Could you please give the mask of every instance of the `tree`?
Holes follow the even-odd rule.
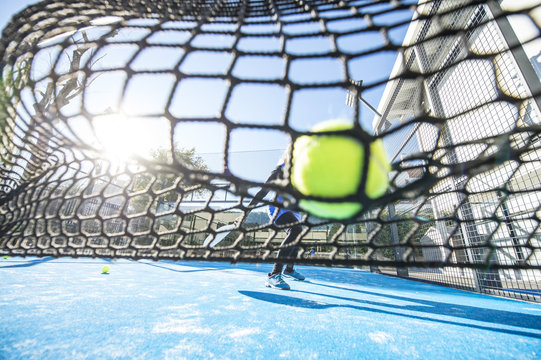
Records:
[[[85,30],[69,35],[69,40],[73,45],[62,50],[68,60],[67,63],[56,64],[55,70],[60,76],[55,79],[51,79],[48,74],[39,74],[49,81],[38,81],[35,87],[31,89],[35,100],[33,106],[34,114],[29,114],[28,120],[22,120],[17,113],[21,100],[20,95],[24,88],[29,84],[31,69],[35,54],[35,49],[39,47],[48,48],[43,44],[50,39],[46,37],[30,36],[18,46],[18,52],[25,55],[19,56],[13,65],[5,64],[0,75],[0,128],[10,142],[0,150],[1,168],[2,172],[9,175],[2,179],[2,186],[8,181],[12,184],[15,178],[30,179],[43,173],[43,163],[53,158],[50,154],[54,151],[51,147],[49,139],[55,136],[54,126],[58,121],[59,111],[79,96],[96,78],[85,83],[81,71],[84,66],[91,68],[101,59],[95,59],[84,65],[84,57],[92,59],[98,45],[89,38]],[[101,38],[104,40],[114,37],[118,32],[113,31]],[[23,150],[30,152],[30,157],[26,158],[19,153]],[[23,171],[14,171],[15,166],[21,167]],[[53,72],[53,63],[48,71]],[[23,132],[22,138],[16,134]],[[15,133],[15,127],[20,131]],[[59,68],[64,69],[59,72]]]
[[[176,146],[173,152],[163,148],[155,149],[151,151],[151,157],[155,162],[164,164],[171,163],[173,154],[178,159],[187,167],[207,172],[208,168],[203,158],[195,153],[195,148],[188,149]],[[157,188],[157,190],[164,189],[173,185],[181,175],[166,172],[157,174],[156,179],[154,183]],[[136,180],[133,190],[139,191],[147,187],[152,180],[152,176],[149,174],[144,174]],[[175,201],[169,194],[165,201]]]
[[[17,61],[16,65],[8,70],[5,69],[0,75],[0,128],[5,138],[3,144],[0,148],[0,174],[0,198],[15,188],[18,182],[14,178],[9,176],[11,168],[14,167],[16,146],[14,140],[17,136],[14,128],[16,124],[11,120],[16,117],[15,109],[20,101],[20,92],[26,86],[29,76],[31,61],[25,58]],[[7,139],[11,142],[6,143]]]
[[[178,200],[179,194],[174,188],[176,184],[185,185],[186,183],[182,174],[161,172],[154,175],[150,173],[146,172],[136,176],[132,190],[135,192],[144,190],[150,187],[155,191],[171,188],[172,189],[159,197],[156,206],[164,206],[168,203],[174,203]],[[173,155],[187,167],[204,171],[208,170],[208,167],[201,156],[197,155],[194,148],[188,149],[176,146],[173,152],[163,148],[156,149],[151,152],[152,159],[158,163],[171,163]],[[149,205],[149,196],[142,195],[133,199],[130,203],[131,211],[137,213],[143,212]],[[204,191],[200,189],[196,191],[200,194]]]

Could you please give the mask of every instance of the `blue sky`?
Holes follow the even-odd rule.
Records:
[[[178,68],[190,77],[177,83],[171,74],[137,74],[130,79],[123,94],[126,76],[122,71],[107,72],[95,77],[90,87],[86,89],[85,103],[74,100],[72,104],[62,109],[63,115],[72,116],[68,124],[83,141],[100,143],[108,152],[127,152],[131,151],[146,157],[150,148],[162,147],[170,148],[171,141],[185,148],[195,147],[197,153],[203,157],[212,171],[220,172],[223,166],[226,127],[217,121],[171,123],[161,116],[169,94],[174,93],[168,110],[175,117],[210,119],[220,114],[230,83],[219,78],[203,79],[198,74],[224,74],[234,59],[228,51],[233,45],[234,36],[224,35],[219,37],[202,34],[190,40],[189,31],[155,32],[147,41],[154,45],[138,53],[135,45],[116,45],[120,41],[133,41],[147,35],[147,31],[132,28],[121,32],[94,57],[101,59],[91,68],[95,71],[123,67],[136,54],[130,65],[133,70],[171,70],[184,54],[183,47],[165,48],[159,44],[175,41],[181,44],[189,40],[193,47],[216,47],[214,52],[192,50]],[[273,80],[283,78],[287,63],[279,56],[245,56],[237,58],[232,71],[233,75],[246,81],[234,87],[223,114],[234,123],[247,126],[230,131],[229,166],[234,174],[248,180],[263,181],[275,165],[290,140],[286,133],[275,130],[256,130],[249,125],[284,125],[289,91],[284,86],[249,82],[255,79]],[[379,52],[374,55],[355,57],[349,61],[346,69],[342,62],[331,56],[314,59],[298,58],[292,61],[289,67],[289,79],[298,85],[342,81],[347,71],[353,80],[362,80],[367,84],[387,79],[396,59],[395,52]],[[307,131],[321,121],[338,118],[354,121],[354,111],[345,104],[346,90],[341,88],[304,88],[293,93],[288,121],[289,126],[298,131]],[[282,32],[294,36],[285,41],[273,35],[277,27],[269,24],[243,26],[242,32],[268,32],[270,36],[257,39],[244,36],[236,46],[243,51],[279,51],[282,45],[289,54],[301,55],[332,52],[333,44],[328,37],[293,37],[306,32],[318,31],[318,23],[284,24]],[[338,37],[336,44],[342,53],[351,54],[384,46],[384,37],[378,32],[367,32]],[[0,26],[4,27],[12,14],[37,1],[0,0]],[[59,54],[52,46],[36,56],[33,73],[36,79],[51,70],[51,59]],[[340,32],[367,26],[363,18],[328,22],[328,30]],[[393,24],[412,18],[410,11],[396,11],[373,18],[375,23],[381,25]],[[364,98],[376,107],[385,87],[380,86],[363,93]],[[366,107],[360,104],[361,116],[359,121],[369,132],[374,114]],[[403,26],[390,31],[389,36],[394,43],[401,43],[408,26]],[[86,119],[76,115],[81,105],[96,115],[92,123],[95,133]],[[99,25],[87,33],[98,37],[108,27]],[[63,54],[54,71],[62,72],[61,66],[67,64],[67,56]],[[225,30],[234,25],[212,24],[213,30]],[[101,116],[105,111],[118,111],[118,116]],[[149,20],[140,20],[138,24],[148,24]]]

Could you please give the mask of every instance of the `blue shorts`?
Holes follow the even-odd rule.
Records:
[[[295,216],[295,217],[299,222],[301,219],[301,215],[297,212],[292,211],[287,209],[277,208],[274,206],[269,206],[268,211],[270,218],[272,218],[275,214],[276,210],[279,209],[278,215],[276,217],[274,221],[276,224],[276,220],[282,216],[283,214],[288,212]],[[277,196],[277,201],[283,201],[283,199],[281,196]]]

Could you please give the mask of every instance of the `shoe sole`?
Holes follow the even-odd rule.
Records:
[[[284,288],[273,286],[269,284],[265,284],[266,287],[280,290],[290,290],[290,287]]]

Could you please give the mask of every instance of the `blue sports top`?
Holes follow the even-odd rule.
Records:
[[[279,210],[278,214],[274,221],[276,221],[281,215],[287,212],[291,213],[300,221],[302,216],[297,212],[292,211],[287,209],[279,208],[269,204],[268,211],[269,215],[271,218],[274,216],[277,209]],[[284,173],[283,171],[285,164],[283,163],[277,166],[277,167],[271,174],[267,180],[267,182],[278,179],[284,179]],[[279,194],[275,200],[281,203],[283,202],[283,197]]]

